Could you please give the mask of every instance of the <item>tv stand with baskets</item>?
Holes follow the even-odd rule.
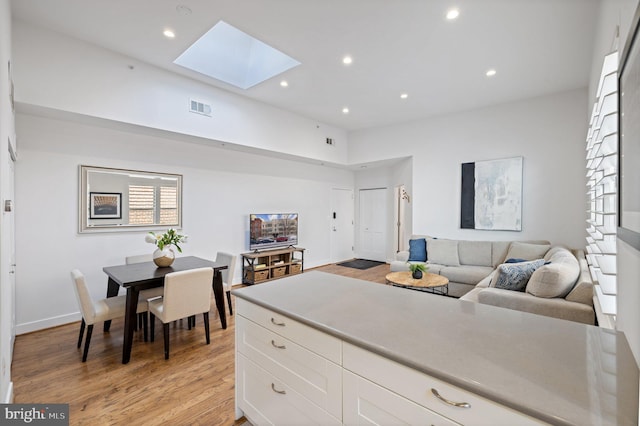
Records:
[[[243,284],[250,285],[261,283],[291,275],[302,273],[304,269],[304,248],[290,246],[286,248],[253,252],[242,253],[243,263]]]

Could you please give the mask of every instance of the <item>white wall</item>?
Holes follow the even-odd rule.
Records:
[[[11,232],[11,214],[3,211],[0,215],[0,234],[2,238],[0,244],[0,403],[12,402],[13,395],[10,369],[11,365],[13,346],[14,290],[11,277],[11,254],[13,250],[12,241],[7,237]],[[0,200],[3,204],[10,194],[9,187],[12,181],[8,164],[9,158],[7,142],[10,137],[12,144],[16,141],[15,134],[14,117],[8,95],[10,91],[8,62],[12,61],[11,52],[11,13],[9,0],[0,0]],[[15,74],[14,69],[11,74]]]
[[[221,141],[340,164],[346,163],[346,131],[287,112],[161,69],[136,60],[63,35],[16,21],[14,25],[13,46],[15,57],[17,100],[21,103],[160,129],[205,138],[212,142]],[[212,103],[212,118],[188,112],[190,98]],[[324,142],[326,137],[333,138],[335,143],[332,147]]]
[[[154,247],[144,242],[144,232],[104,234],[78,234],[78,168],[80,164],[183,174],[183,230],[191,237],[183,249],[185,254],[213,259],[217,251],[240,253],[248,250],[248,217],[250,213],[299,212],[299,245],[306,248],[305,267],[330,263],[329,233],[331,188],[336,186],[354,188],[354,177],[351,171],[288,161],[131,132],[18,113],[16,125],[20,140],[20,152],[16,175],[17,292],[16,296],[17,328],[18,334],[80,319],[69,275],[71,269],[78,268],[86,274],[93,298],[105,297],[107,279],[101,267],[124,263],[125,256],[152,252]],[[241,282],[239,260],[234,282]]]
[[[586,89],[572,91],[471,111],[391,126],[357,131],[349,134],[349,161],[354,163],[372,161],[388,157],[413,156],[413,190],[411,202],[413,229],[408,232],[451,238],[461,238],[477,240],[516,239],[544,239],[574,247],[584,247],[585,191],[585,166],[584,141],[587,125],[587,115],[584,106],[587,101]],[[459,225],[461,164],[466,162],[504,158],[523,155],[523,226],[521,232],[461,230]]]
[[[592,58],[592,63],[590,75],[588,113],[591,114],[593,104],[595,101],[595,95],[602,67],[602,63],[605,55],[612,52],[617,49],[621,52],[624,46],[638,0],[602,0],[600,4],[597,17]],[[615,43],[616,34],[619,34],[619,41]]]

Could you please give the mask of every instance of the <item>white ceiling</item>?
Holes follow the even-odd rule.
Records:
[[[11,0],[13,17],[63,33],[172,71],[316,120],[350,130],[379,126],[588,86],[595,21],[600,0],[196,0]],[[177,66],[173,62],[181,53],[221,19],[300,61],[301,65],[247,90],[242,90]],[[459,18],[452,22],[445,20],[446,10],[453,6],[460,10]],[[188,6],[193,13],[185,16],[176,10],[179,5]],[[176,33],[175,39],[164,38],[163,31],[169,27]],[[345,53],[353,56],[353,64],[346,66],[341,62]],[[498,71],[496,76],[487,79],[485,72],[492,67]],[[282,89],[280,81],[285,78],[290,86]],[[343,107],[349,107],[350,114],[342,114]],[[410,96],[400,100],[403,91]]]

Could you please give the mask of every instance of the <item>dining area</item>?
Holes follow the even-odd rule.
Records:
[[[91,321],[78,305],[78,310],[86,322],[82,345],[78,347],[82,320],[21,335],[16,339],[12,369],[15,385],[16,402],[35,401],[69,404],[70,424],[79,425],[112,424],[145,425],[178,424],[234,424],[234,349],[235,317],[229,310],[235,301],[230,293],[237,254],[219,251],[207,256],[205,251],[196,252],[197,256],[177,256],[171,266],[160,267],[154,263],[150,253],[135,251],[117,261],[82,269],[92,305],[98,306],[93,318],[97,318],[103,309],[99,306],[109,299],[118,300],[111,306],[117,313],[105,324],[105,320]],[[171,355],[166,359],[163,350],[164,325],[160,320],[160,314],[156,309],[155,338],[152,342],[151,317],[148,300],[162,295],[162,299],[155,299],[156,303],[175,294],[165,294],[167,277],[185,272],[204,270],[208,273],[200,279],[206,281],[206,320],[203,313],[189,313],[186,317],[168,322]],[[68,270],[65,285],[68,297],[74,298],[76,283]],[[94,327],[86,361],[82,362],[90,321]],[[146,342],[141,318],[148,318],[148,333]],[[147,308],[139,317],[137,309],[126,309],[146,304]],[[210,345],[206,342],[205,331],[207,324],[210,330]],[[180,280],[177,288],[181,294],[184,281]],[[201,293],[196,299],[202,301]]]
[[[226,314],[227,328],[223,329],[217,312],[212,309],[210,317],[211,344],[207,345],[203,335],[204,326],[201,314],[196,317],[196,327],[190,330],[185,319],[171,324],[171,357],[166,361],[163,355],[162,327],[157,328],[156,343],[144,342],[142,329],[134,332],[130,362],[122,364],[124,317],[113,318],[109,333],[103,333],[102,325],[96,326],[87,361],[82,363],[82,350],[76,348],[79,326],[78,322],[18,336],[15,348],[16,357],[12,367],[16,385],[16,402],[42,401],[69,404],[70,425],[141,425],[190,424],[234,425],[234,349],[235,315]]]
[[[87,362],[94,326],[102,324],[103,335],[122,334],[121,363],[128,364],[131,359],[134,342],[153,345],[155,338],[155,324],[158,319],[162,324],[165,361],[170,355],[171,328],[176,328],[176,323],[190,331],[197,326],[197,315],[202,315],[201,327],[204,331],[206,344],[210,344],[210,325],[227,330],[227,304],[232,314],[231,289],[236,256],[220,251],[214,261],[194,256],[175,257],[168,266],[159,266],[150,254],[127,256],[123,264],[102,267],[106,280],[106,298],[96,300],[92,298],[84,275],[77,268],[70,272],[82,319],[76,348],[81,349],[83,339],[82,362]],[[121,329],[112,329],[112,322],[120,318],[123,323]],[[218,317],[213,321],[208,320],[210,310]],[[139,333],[142,338],[134,338]],[[126,294],[120,295],[122,289]]]

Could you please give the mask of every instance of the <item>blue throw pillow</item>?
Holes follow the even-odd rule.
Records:
[[[516,258],[509,258],[511,259],[507,259],[504,263],[518,263],[527,262],[527,260],[526,259]]]
[[[503,289],[523,292],[524,291],[529,280],[534,271],[545,264],[545,260],[543,259],[542,259],[520,263],[503,264],[498,267],[495,277],[493,278],[490,286]]]
[[[427,258],[427,252],[426,241],[425,237],[420,239],[415,239],[409,240],[409,251],[410,253],[408,261],[413,261],[426,262]]]

